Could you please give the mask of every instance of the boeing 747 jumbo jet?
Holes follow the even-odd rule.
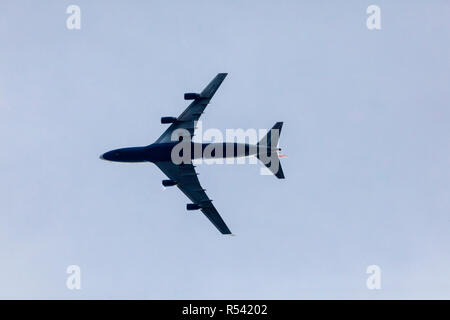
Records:
[[[186,205],[188,210],[201,210],[206,216],[222,234],[231,235],[231,232],[223,220],[200,184],[192,160],[202,158],[216,159],[218,158],[256,156],[278,179],[285,179],[278,157],[279,148],[277,146],[283,122],[277,122],[269,132],[255,145],[244,143],[196,143],[192,142],[196,123],[217,90],[227,75],[227,73],[219,73],[207,86],[201,93],[184,93],[184,100],[194,100],[179,117],[161,117],[161,124],[171,124],[167,130],[152,144],[147,146],[116,149],[103,154],[99,159],[120,162],[152,162],[161,169],[169,179],[161,181],[164,187],[176,186],[193,202]]]

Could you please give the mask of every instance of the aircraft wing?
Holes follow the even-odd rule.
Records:
[[[231,232],[210,200],[201,186],[194,168],[196,167],[191,164],[185,164],[177,165],[169,161],[155,163],[170,179],[177,182],[177,187],[191,200],[193,204],[197,204],[201,207],[200,209],[204,214],[222,234],[231,234]]]
[[[206,107],[223,81],[227,75],[227,73],[219,73],[206,87],[200,94],[200,96],[193,101],[184,111],[177,119],[177,121],[171,124],[169,128],[157,139],[155,143],[159,143],[172,142],[171,137],[173,132],[178,129],[184,129],[188,130],[190,134],[190,138],[192,139],[195,129],[194,122],[198,120]]]

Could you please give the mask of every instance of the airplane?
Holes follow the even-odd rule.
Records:
[[[100,159],[109,161],[135,163],[140,162],[152,162],[170,179],[162,181],[163,187],[176,186],[193,202],[186,205],[187,210],[201,210],[204,214],[223,235],[233,235],[225,223],[200,184],[193,164],[191,160],[200,158],[216,158],[256,156],[278,179],[285,179],[281,164],[276,156],[277,163],[275,164],[273,155],[277,155],[280,150],[277,146],[283,122],[277,122],[269,132],[255,145],[243,143],[195,143],[191,141],[195,130],[195,125],[228,73],[219,73],[206,87],[201,93],[184,93],[184,100],[193,100],[179,117],[161,117],[161,124],[170,124],[169,128],[153,143],[147,146],[122,148],[107,152],[101,155]],[[174,150],[187,140],[187,152],[180,151],[179,155],[187,155],[182,161],[174,161]],[[188,151],[193,150],[202,150],[200,154]],[[205,156],[205,152],[208,148],[213,151]]]

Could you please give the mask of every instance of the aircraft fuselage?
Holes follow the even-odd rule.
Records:
[[[187,150],[188,154],[187,157],[192,160],[201,158],[208,159],[228,158],[233,157],[235,158],[256,155],[258,151],[258,146],[249,144],[239,143],[190,143],[190,148],[186,148],[180,153],[179,149],[173,150],[180,142],[171,142],[169,143],[164,143],[152,144],[148,146],[138,147],[133,147],[117,149],[105,153],[99,158],[106,160],[120,162],[150,162],[173,161],[172,155],[179,155],[183,156],[183,152]]]

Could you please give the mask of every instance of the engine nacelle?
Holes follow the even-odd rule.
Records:
[[[192,204],[187,204],[186,206],[187,210],[197,210],[202,208],[197,204],[194,204],[190,203]]]
[[[200,94],[196,93],[185,93],[184,95],[184,99],[187,100],[194,100],[200,98]]]
[[[166,187],[174,186],[178,183],[176,181],[172,180],[163,180],[162,183],[163,186]]]
[[[175,117],[162,117],[161,119],[161,123],[164,124],[168,124],[176,122],[177,118]]]

